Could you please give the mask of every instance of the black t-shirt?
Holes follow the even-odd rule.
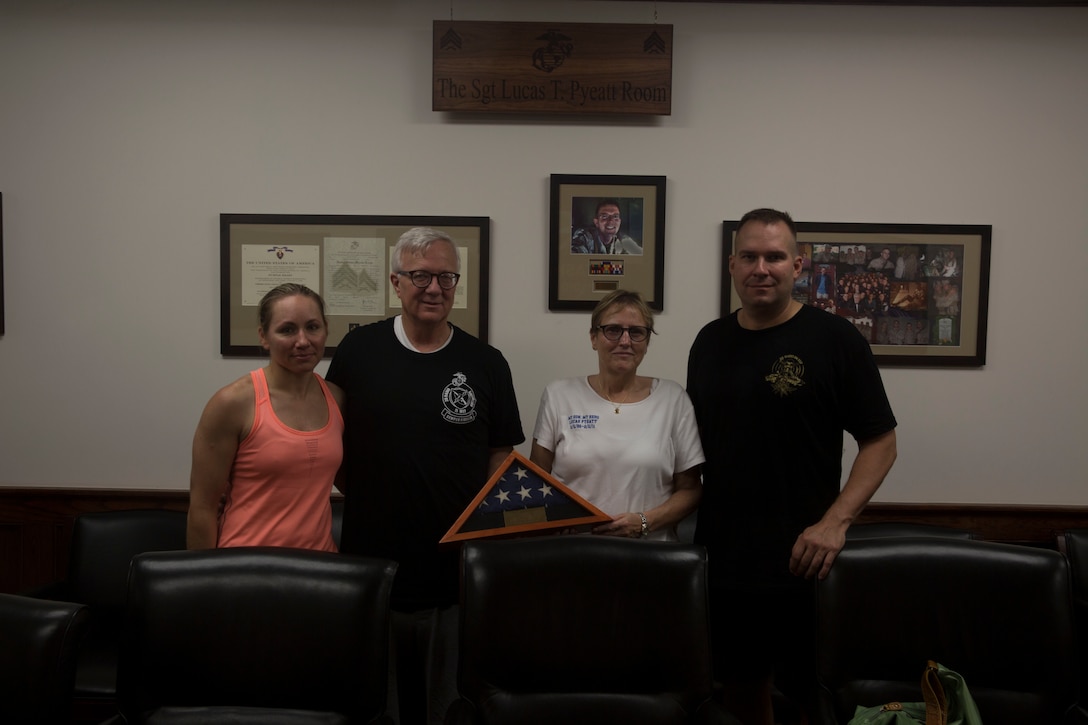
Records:
[[[712,585],[788,585],[794,578],[788,571],[789,554],[800,531],[819,520],[840,491],[844,429],[860,441],[894,430],[896,423],[869,345],[847,320],[806,305],[793,318],[776,327],[754,331],[741,328],[736,314],[711,322],[700,331],[689,353],[687,388],[693,402],[705,455],[703,493],[695,539],[706,546],[711,560],[710,574]]]
[[[345,390],[345,507],[341,551],[390,558],[399,562],[393,595],[394,606],[403,611],[455,603],[458,592],[458,546],[437,543],[486,483],[490,449],[516,445],[524,439],[509,366],[499,351],[455,327],[448,346],[430,354],[411,351],[396,340],[392,318],[351,330],[338,345],[326,378]]]

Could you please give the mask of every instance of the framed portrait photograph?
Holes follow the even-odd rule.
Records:
[[[283,283],[300,283],[318,292],[324,300],[330,330],[325,354],[330,357],[347,331],[400,313],[400,301],[390,281],[392,251],[399,237],[411,227],[430,227],[447,233],[457,245],[461,266],[450,322],[486,342],[488,325],[489,217],[238,214],[220,214],[221,276],[221,354],[225,356],[261,356],[264,352],[257,333],[259,301],[267,291]]]
[[[979,367],[985,364],[988,297],[992,227],[988,225],[942,225],[797,222],[798,252],[802,260],[802,270],[793,287],[793,299],[847,319],[868,340],[879,365]],[[738,221],[723,221],[722,282],[730,282],[729,261],[734,245]],[[739,308],[740,298],[732,284],[723,284],[722,317]]]
[[[550,199],[549,310],[592,310],[600,299],[617,288],[638,291],[652,310],[663,310],[663,278],[666,180],[664,176],[564,175],[551,175]]]

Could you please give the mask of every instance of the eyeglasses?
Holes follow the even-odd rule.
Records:
[[[440,288],[447,290],[453,289],[458,283],[460,276],[459,274],[446,272],[442,273],[433,273],[422,270],[416,270],[414,271],[407,271],[397,272],[397,274],[409,277],[414,286],[421,288],[427,288],[430,284],[433,278],[437,278]]]
[[[614,221],[617,222],[621,221],[621,215],[617,213],[615,214],[601,214],[596,217],[599,221],[604,222]]]
[[[607,340],[615,342],[620,340],[625,332],[628,334],[630,341],[635,343],[645,341],[648,337],[650,333],[650,328],[643,326],[636,326],[626,327],[619,325],[612,324],[608,325],[602,325],[597,327]]]

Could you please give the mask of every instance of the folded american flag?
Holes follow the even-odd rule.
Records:
[[[477,538],[539,532],[609,521],[609,517],[521,454],[514,450],[504,461],[442,539],[441,543]]]

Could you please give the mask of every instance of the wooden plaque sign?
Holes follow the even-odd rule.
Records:
[[[671,25],[633,24],[435,21],[433,25],[433,58],[432,103],[433,111],[489,113],[529,113],[671,115],[673,29]]]

